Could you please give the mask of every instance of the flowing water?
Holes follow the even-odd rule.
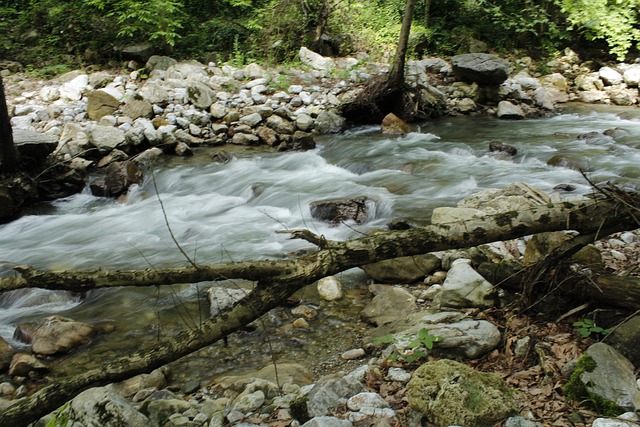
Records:
[[[44,269],[109,269],[173,267],[189,265],[172,240],[166,223],[187,254],[198,263],[215,263],[251,259],[282,258],[311,245],[275,232],[284,229],[307,228],[330,239],[341,240],[356,237],[373,229],[384,228],[390,219],[401,218],[416,224],[427,223],[434,207],[452,205],[467,194],[521,180],[551,193],[557,184],[573,184],[578,194],[591,191],[588,184],[577,170],[546,164],[554,156],[564,156],[565,162],[582,164],[595,182],[610,180],[632,183],[640,181],[640,113],[637,109],[576,107],[572,111],[550,118],[503,122],[489,118],[449,118],[425,124],[405,137],[381,135],[378,127],[361,127],[340,135],[323,137],[314,151],[271,154],[257,150],[239,150],[227,164],[213,162],[209,149],[203,149],[193,158],[156,166],[142,185],[132,188],[125,202],[80,194],[48,204],[37,213],[0,226],[0,274],[11,274],[11,264],[25,264]],[[123,352],[154,344],[157,337],[170,336],[185,325],[197,324],[207,313],[207,302],[202,296],[209,283],[176,285],[168,289],[117,289],[93,291],[85,295],[37,290],[16,291],[0,297],[0,336],[19,347],[12,335],[17,323],[37,320],[54,313],[82,321],[105,324],[113,331],[101,335],[92,344],[93,359],[76,359],[67,365],[94,367]],[[337,303],[321,303],[310,286],[298,297],[320,309],[319,319],[311,321],[311,332],[290,329],[291,317],[286,310],[275,311],[268,317],[273,353],[280,359],[315,363],[349,347],[363,331],[356,318],[362,306],[364,274],[355,269],[342,275],[349,291],[346,299]],[[262,333],[249,330],[233,336],[229,347],[211,346],[184,362],[195,375],[205,377],[244,365],[264,365],[268,346]],[[310,201],[363,195],[370,199],[370,220],[364,225],[347,224],[333,227],[310,218]],[[487,152],[491,139],[518,147],[518,155],[512,158]],[[615,140],[607,136],[577,138],[582,133],[615,129]]]

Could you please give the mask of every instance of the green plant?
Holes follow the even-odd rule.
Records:
[[[66,73],[72,70],[72,67],[66,64],[49,65],[39,68],[34,67],[30,63],[27,67],[27,74],[35,78],[50,79],[62,74]]]
[[[609,331],[601,327],[596,325],[594,321],[590,319],[582,319],[584,320],[574,322],[573,325],[577,332],[579,332],[584,338],[588,338],[593,334],[601,334],[606,335]]]
[[[48,423],[47,421],[46,427],[66,427],[69,422],[69,415],[67,409],[70,402],[66,402],[63,406],[56,410],[52,419]]]
[[[431,335],[430,331],[425,328],[421,328],[418,332],[416,338],[405,347],[411,351],[408,354],[402,355],[394,351],[387,359],[392,362],[401,360],[407,363],[413,363],[428,356],[428,351],[432,350],[435,343],[442,341],[443,337]],[[397,339],[390,335],[387,335],[373,340],[373,344],[383,344],[388,345],[397,343]]]

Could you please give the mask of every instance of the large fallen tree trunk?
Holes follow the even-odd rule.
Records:
[[[204,322],[196,329],[186,331],[155,346],[105,364],[100,368],[62,380],[20,400],[0,414],[0,425],[22,425],[32,422],[49,413],[85,389],[123,380],[135,375],[150,371],[216,342],[256,319],[281,303],[299,289],[321,278],[355,267],[383,260],[449,249],[471,247],[490,242],[512,239],[536,233],[571,229],[586,235],[604,230],[608,233],[638,228],[634,215],[640,203],[637,193],[629,197],[633,202],[633,209],[627,209],[618,201],[612,198],[574,203],[567,202],[519,211],[512,211],[461,222],[433,225],[400,231],[386,232],[344,242],[328,241],[307,231],[293,232],[294,236],[310,241],[319,246],[318,251],[297,259],[232,263],[209,266],[194,266],[174,269],[117,271],[100,270],[84,272],[57,272],[36,270],[25,266],[17,267],[18,277],[0,278],[0,291],[32,287],[73,290],[77,291],[114,286],[151,286],[234,278],[242,278],[257,281],[256,288],[233,307]]]

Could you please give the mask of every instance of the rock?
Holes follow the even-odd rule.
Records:
[[[302,63],[320,71],[329,71],[335,67],[335,63],[333,59],[324,57],[318,53],[314,52],[303,46],[301,47],[298,55]]]
[[[345,360],[352,360],[359,359],[365,356],[366,354],[365,350],[361,348],[356,348],[358,349],[352,349],[345,352],[341,354],[341,358]]]
[[[384,118],[381,124],[381,131],[383,134],[398,135],[404,135],[410,132],[410,128],[406,122],[394,114],[389,112]]]
[[[362,266],[362,269],[377,282],[388,283],[412,283],[418,281],[440,268],[440,258],[433,254],[422,254],[413,256],[396,258]]]
[[[74,78],[72,80],[62,84],[59,90],[60,97],[63,98],[74,101],[77,101],[81,99],[83,93],[87,86],[89,81],[89,77],[85,74],[81,74]]]
[[[275,146],[279,143],[280,139],[278,137],[278,133],[274,130],[266,126],[261,126],[256,129],[256,133],[262,142],[270,146]]]
[[[140,165],[147,165],[152,163],[163,155],[163,150],[157,147],[153,147],[146,150],[139,154],[131,160]]]
[[[258,125],[263,119],[263,117],[258,113],[253,113],[248,115],[240,117],[240,123],[248,126],[252,128]]]
[[[361,312],[361,316],[366,320],[379,326],[394,322],[404,317],[408,314],[416,311],[417,307],[414,296],[410,293],[402,288],[398,287],[378,285],[371,285],[370,290],[376,294],[370,303],[367,304]]]
[[[144,63],[148,61],[152,55],[154,50],[153,44],[146,42],[128,45],[121,48],[120,52],[123,58],[138,61]]]
[[[125,133],[120,129],[108,126],[93,125],[89,130],[89,141],[102,153],[107,153],[116,148],[126,145]]]
[[[503,119],[521,119],[525,117],[525,115],[521,107],[520,107],[508,101],[504,100],[499,102],[498,107],[496,114],[498,118]]]
[[[580,102],[589,103],[604,103],[607,98],[607,92],[600,90],[591,90],[578,93],[578,97]]]
[[[135,120],[141,117],[150,119],[154,117],[153,106],[149,100],[132,98],[125,105],[122,110],[123,115],[132,119]]]
[[[266,121],[267,126],[275,131],[279,134],[293,134],[294,130],[294,127],[292,123],[278,115],[272,115]]]
[[[207,77],[208,80],[208,75],[205,69],[205,65],[195,60],[190,60],[188,61],[182,61],[170,67],[166,71],[165,80],[175,79],[176,80],[180,80],[187,79],[187,77],[192,76],[192,78],[198,76]]]
[[[129,188],[132,184],[138,184],[142,182],[143,174],[137,162],[128,161],[110,163],[105,169],[103,177],[95,179],[90,185],[91,192],[96,196],[103,197],[117,197],[127,192]]]
[[[607,336],[607,343],[623,355],[636,367],[640,366],[640,348],[638,344],[640,341],[640,315],[636,314],[619,325]]]
[[[497,140],[494,140],[489,142],[489,151],[492,152],[501,152],[511,155],[509,156],[513,156],[517,155],[517,148],[514,146],[507,144],[505,144]]]
[[[532,264],[541,261],[549,255],[555,249],[565,242],[572,238],[572,235],[565,232],[547,232],[533,235],[527,242],[525,248],[524,256],[522,260],[523,264]],[[592,245],[588,245],[583,248],[577,253],[571,257],[572,260],[594,270],[604,270],[604,264],[600,252]]]
[[[148,81],[137,93],[145,100],[152,104],[165,105],[169,102],[169,93],[167,89],[163,86],[162,82],[152,81]]]
[[[109,164],[121,161],[124,161],[128,159],[128,155],[124,152],[117,149],[115,149],[105,156],[98,162],[97,167],[100,168],[108,166]]]
[[[95,335],[97,331],[94,326],[58,316],[50,316],[38,325],[33,332],[32,339],[32,351],[37,354],[48,355],[67,352],[75,348],[88,343]]]
[[[389,403],[377,393],[369,392],[363,392],[357,394],[353,396],[348,399],[346,404],[348,409],[352,411],[360,411],[365,408],[370,408],[374,409],[379,408],[389,408]]]
[[[337,133],[341,132],[344,128],[345,124],[345,119],[341,116],[333,112],[329,111],[321,111],[316,118],[315,127],[318,133],[323,134]]]
[[[180,399],[174,398],[167,398],[163,399],[160,399],[151,400],[147,406],[145,412],[152,426],[163,426],[167,425],[171,416],[175,414],[181,414],[190,409],[191,407],[190,403]],[[129,426],[129,423],[124,425]],[[153,399],[153,394],[151,398]]]
[[[102,117],[113,114],[119,107],[119,101],[111,95],[101,90],[95,90],[87,93],[87,114],[90,119],[98,122]]]
[[[319,416],[312,419],[304,423],[301,427],[353,427],[352,421],[337,418],[332,416]]]
[[[188,100],[196,107],[202,110],[206,110],[210,108],[212,104],[216,101],[216,96],[214,91],[207,84],[197,81],[189,81],[186,88]]]
[[[295,121],[296,129],[305,132],[311,131],[312,130],[314,125],[314,121],[311,116],[310,116],[306,114],[301,114],[296,117]]]
[[[236,410],[242,413],[246,413],[253,412],[260,408],[265,401],[265,395],[263,391],[259,390],[251,393],[241,393],[233,402],[231,406],[232,410]]]
[[[368,218],[368,209],[366,204],[368,200],[365,196],[349,199],[340,199],[320,201],[314,201],[310,203],[311,216],[316,219],[335,224],[348,221],[353,221],[357,224],[362,224],[366,222]]]
[[[4,372],[9,368],[10,364],[15,352],[14,348],[1,337],[0,338],[0,372]],[[0,218],[2,218],[2,208],[0,208]],[[0,202],[3,202],[2,197],[0,191]]]
[[[639,423],[632,421],[628,421],[619,419],[605,418],[596,418],[591,425],[591,427],[637,427]]]
[[[457,55],[451,58],[452,69],[454,74],[459,80],[475,82],[482,86],[495,86],[500,84],[506,80],[508,76],[510,67],[508,61],[491,54],[481,53],[467,54]]]
[[[303,318],[297,318],[299,319],[295,319],[292,323],[292,326],[297,329],[299,329],[308,330],[310,327],[309,323]]]
[[[21,158],[34,160],[38,164],[42,164],[49,155],[54,152],[58,144],[58,138],[37,132],[21,129],[13,129],[13,135],[14,145],[20,155]]]
[[[312,384],[313,380],[313,373],[307,368],[299,364],[281,363],[277,363],[277,375],[273,364],[268,365],[258,371],[247,375],[237,376],[226,376],[215,379],[215,382],[224,388],[228,388],[238,386],[244,387],[258,379],[262,379],[275,384],[279,382],[280,385],[293,384],[303,386]]]
[[[638,87],[640,83],[640,64],[634,64],[625,70],[623,75],[623,79],[626,84],[630,87]]]
[[[609,98],[613,104],[617,105],[626,106],[632,106],[638,102],[638,91],[635,89],[629,89],[619,86],[614,86],[609,88]]]
[[[9,368],[9,375],[13,377],[16,376],[27,377],[30,372],[42,372],[48,369],[46,365],[32,355],[23,353],[17,353],[12,357]]]
[[[301,316],[308,320],[311,320],[316,318],[318,314],[318,312],[314,309],[313,308],[306,305],[299,305],[291,310],[291,314],[295,316]]]
[[[307,394],[306,404],[308,416],[313,417],[325,416],[331,413],[340,405],[345,403],[348,398],[356,394],[365,391],[364,386],[360,381],[347,377],[334,378],[316,383]]]
[[[578,362],[566,387],[566,395],[575,400],[590,399],[596,401],[596,405],[604,413],[608,415],[618,415],[626,411],[635,411],[640,409],[640,391],[636,382],[633,365],[623,356],[610,346],[603,343],[597,343],[590,346]]]
[[[458,207],[472,208],[481,210],[486,213],[490,214],[515,210],[520,210],[551,203],[551,200],[547,194],[540,190],[525,183],[512,183],[502,189],[488,189],[470,195],[458,202]]]
[[[486,308],[495,306],[496,300],[496,288],[472,268],[469,260],[463,259],[458,259],[452,263],[451,269],[449,271],[437,299],[441,306],[458,308],[469,307]]]
[[[322,298],[325,300],[330,301],[336,300],[342,298],[343,294],[342,284],[338,279],[332,276],[328,276],[318,280],[317,285],[317,289],[320,296]]]
[[[504,420],[508,416],[517,412],[517,406],[512,396],[511,390],[501,378],[494,374],[479,372],[461,363],[449,360],[441,360],[434,362],[429,362],[419,367],[414,373],[407,386],[407,396],[410,407],[424,414],[433,423],[444,426],[489,427]]]
[[[210,108],[210,112],[211,116],[215,119],[221,119],[227,115],[229,111],[229,110],[225,105],[218,103],[213,103]]]
[[[210,310],[212,318],[222,311],[234,305],[235,303],[248,294],[253,286],[252,282],[243,281],[239,282],[235,281],[227,285],[217,284],[207,290],[208,297],[210,304]]]
[[[623,80],[623,76],[617,71],[610,67],[605,66],[601,68],[598,72],[599,76],[602,80],[604,84],[609,86],[622,84]]]
[[[161,70],[165,71],[172,66],[176,65],[178,63],[175,59],[165,56],[153,55],[146,61],[145,68],[150,72],[154,70]]]

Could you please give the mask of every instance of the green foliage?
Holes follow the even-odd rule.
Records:
[[[72,71],[73,68],[66,64],[57,64],[53,65],[47,65],[40,68],[36,68],[31,65],[27,65],[27,74],[33,77],[43,79],[51,79],[59,75]]]
[[[408,344],[406,348],[412,350],[408,355],[400,355],[394,351],[388,358],[392,362],[401,360],[407,363],[413,363],[428,356],[428,351],[432,350],[435,343],[442,341],[443,338],[439,336],[434,336],[430,334],[429,330],[425,328],[421,328],[418,332],[417,337]],[[372,340],[373,344],[383,344],[388,345],[397,343],[397,341],[392,335],[388,335]]]
[[[601,327],[596,325],[594,321],[590,319],[582,319],[584,320],[574,322],[573,325],[577,332],[578,332],[585,338],[589,337],[593,334],[601,334],[606,335],[609,331]]]
[[[53,417],[48,423],[47,421],[46,427],[66,427],[69,422],[69,415],[67,409],[70,402],[67,402],[55,412]]]
[[[639,26],[640,18],[640,0],[556,0],[568,17],[568,22],[575,28],[585,35],[588,40],[602,39],[606,41],[610,48],[610,53],[616,56],[618,60],[624,60],[630,49],[640,41],[640,30]]]

